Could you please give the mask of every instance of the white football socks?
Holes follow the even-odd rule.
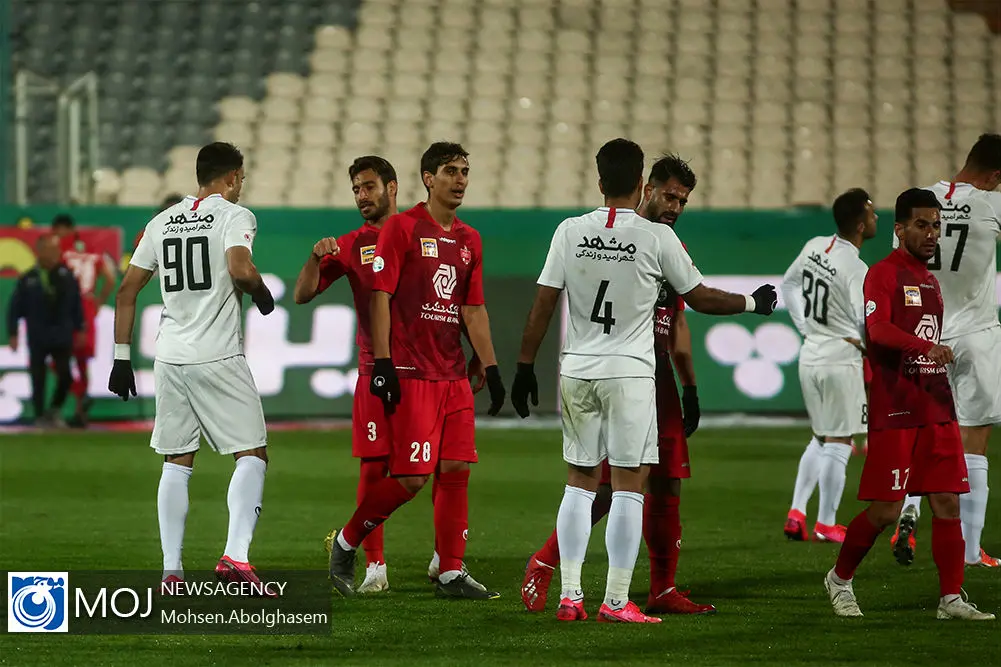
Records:
[[[902,512],[910,507],[914,508],[915,515],[918,517],[920,516],[920,512],[921,496],[914,496],[908,495],[905,500],[904,504],[902,508]]]
[[[644,495],[640,493],[621,491],[614,491],[606,527],[606,546],[609,562],[604,603],[614,610],[623,608],[629,601],[629,588],[642,537]]]
[[[984,527],[989,490],[988,485],[988,461],[985,455],[965,454],[970,492],[959,496],[960,504],[962,531],[965,543],[965,561],[970,564],[979,563],[981,559],[981,535]]]
[[[265,461],[255,456],[244,456],[237,459],[228,492],[229,524],[227,540],[224,555],[237,562],[248,562],[249,558],[248,553],[253,534],[261,509],[265,476],[267,465]]]
[[[583,598],[581,582],[581,570],[585,558],[591,530],[591,509],[596,493],[567,485],[557,516],[557,535],[560,554],[561,590],[561,597],[577,601]]]
[[[836,524],[836,513],[842,497],[846,481],[846,467],[850,459],[852,451],[851,445],[840,443],[828,442],[823,445],[823,455],[824,465],[819,480],[819,501],[817,522],[823,525],[832,526]]]
[[[171,463],[164,462],[158,488],[157,505],[160,535],[163,558],[163,578],[172,575],[183,578],[182,553],[186,517],[189,505],[188,484],[192,472],[192,468]]]
[[[817,484],[824,465],[823,448],[817,437],[813,437],[807,446],[800,460],[795,485],[791,509],[799,511],[805,515],[808,503]]]

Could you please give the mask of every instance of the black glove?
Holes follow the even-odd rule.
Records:
[[[529,416],[530,412],[528,405],[528,400],[531,396],[532,406],[538,406],[538,386],[536,377],[534,373],[534,364],[528,363],[518,363],[515,377],[512,386],[511,400],[516,412],[520,417],[525,418]]]
[[[266,292],[266,296],[263,296],[253,299],[255,304],[262,315],[269,315],[275,308],[275,302],[273,296],[268,289]]]
[[[135,378],[132,366],[130,360],[122,359],[115,359],[109,380],[108,387],[109,391],[114,394],[127,401],[130,394],[137,397]]]
[[[492,365],[485,368],[485,373],[487,386],[490,396],[491,404],[487,414],[490,416],[496,416],[502,407],[504,403],[506,395],[506,391],[503,385],[499,369],[497,365]]]
[[[774,286],[768,284],[760,286],[751,295],[754,300],[755,304],[753,312],[760,315],[768,316],[772,314],[777,305],[777,294]]]
[[[700,421],[700,409],[696,386],[692,385],[683,387],[682,399],[683,413],[683,421],[684,431],[686,438],[691,436],[697,429]]]
[[[370,382],[370,392],[382,400],[387,412],[392,413],[396,406],[400,401],[400,385],[393,362],[390,358],[375,359]]]

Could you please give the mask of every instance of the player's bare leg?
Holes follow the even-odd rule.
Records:
[[[818,437],[813,436],[807,445],[800,459],[794,487],[794,495],[784,528],[784,533],[788,539],[796,541],[809,541],[809,533],[806,521],[807,505],[820,477],[824,464],[822,443]]]
[[[157,505],[159,528],[163,561],[162,582],[169,583],[183,581],[182,551],[186,520],[189,505],[188,484],[192,471],[195,451],[186,454],[165,456],[158,488]]]
[[[249,550],[255,528],[262,509],[263,490],[268,461],[266,447],[258,447],[234,453],[235,465],[227,496],[227,502],[229,509],[229,523],[227,541],[224,552],[216,567],[216,575],[220,580],[229,581],[248,582],[252,584],[260,584],[260,580],[249,562]],[[261,595],[269,597],[274,596],[262,590]]]
[[[636,468],[617,467],[613,465],[611,471],[613,494],[606,530],[605,539],[609,562],[604,601],[599,610],[598,620],[602,622],[659,623],[661,619],[644,614],[629,598],[629,589],[643,531],[643,520],[644,490],[649,472],[649,465],[642,465]]]
[[[823,448],[823,465],[819,479],[819,499],[817,520],[813,530],[817,540],[839,543],[843,542],[846,527],[836,523],[836,512],[841,500],[846,480],[846,468],[852,453],[851,437],[825,437]]]
[[[681,545],[680,497],[681,491],[681,479],[651,476],[648,483],[649,489],[645,499],[643,529],[650,559],[650,589],[646,610],[646,614],[716,614],[716,608],[710,604],[697,604],[688,599],[687,594],[677,590],[675,579]]]
[[[849,524],[834,568],[826,575],[824,583],[835,613],[839,616],[854,617],[863,615],[857,604],[852,584],[854,573],[884,529],[896,522],[902,507],[903,501],[892,502],[874,501]]]
[[[560,564],[560,558],[557,532],[555,528],[541,549],[531,556],[527,564],[521,591],[522,603],[529,612],[543,611],[546,605],[550,584],[556,569]],[[592,504],[591,515],[591,523],[592,527],[608,514],[611,505],[612,489],[611,485],[606,483],[599,486]]]
[[[960,502],[958,494],[950,493],[941,493],[928,495],[929,504],[933,513],[932,526],[932,550],[940,581],[940,600],[937,612],[937,619],[994,620],[994,614],[981,612],[964,598],[963,585],[963,563],[964,543],[960,515]]]
[[[992,426],[960,427],[960,432],[963,443],[970,487],[970,492],[961,496],[960,501],[962,526],[965,543],[965,565],[997,568],[1001,566],[1001,560],[988,555],[981,547],[981,537],[985,522],[988,497],[989,493],[987,448]]]

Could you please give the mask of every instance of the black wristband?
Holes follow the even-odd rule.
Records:
[[[500,375],[498,366],[496,364],[488,366],[484,369],[486,379],[489,381],[500,380]]]
[[[516,373],[520,374],[523,373],[530,373],[534,372],[534,363],[527,363],[517,362]]]

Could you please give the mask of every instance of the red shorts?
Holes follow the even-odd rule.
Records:
[[[964,452],[957,422],[953,421],[905,429],[870,430],[868,434],[869,447],[861,478],[858,499],[865,501],[897,502],[907,495],[925,495],[933,493],[969,493],[969,488]]]
[[[673,374],[665,379],[658,378],[656,385],[657,396],[658,446],[659,463],[651,466],[650,477],[662,479],[690,479],[690,466],[688,446],[684,431],[682,406]],[[602,475],[600,484],[611,484],[611,471],[606,459],[602,464]]]
[[[863,357],[863,371],[864,383],[867,387],[872,381],[873,377],[872,369],[867,357]]]
[[[389,455],[390,474],[396,476],[432,474],[441,459],[476,463],[474,404],[473,395],[468,380],[434,381],[419,379],[400,379],[401,401],[389,419],[391,430],[391,445]]]
[[[369,388],[370,376],[358,375],[354,395],[352,415],[352,455],[357,458],[373,458],[388,457],[390,450],[390,427],[382,401],[371,393]]]

